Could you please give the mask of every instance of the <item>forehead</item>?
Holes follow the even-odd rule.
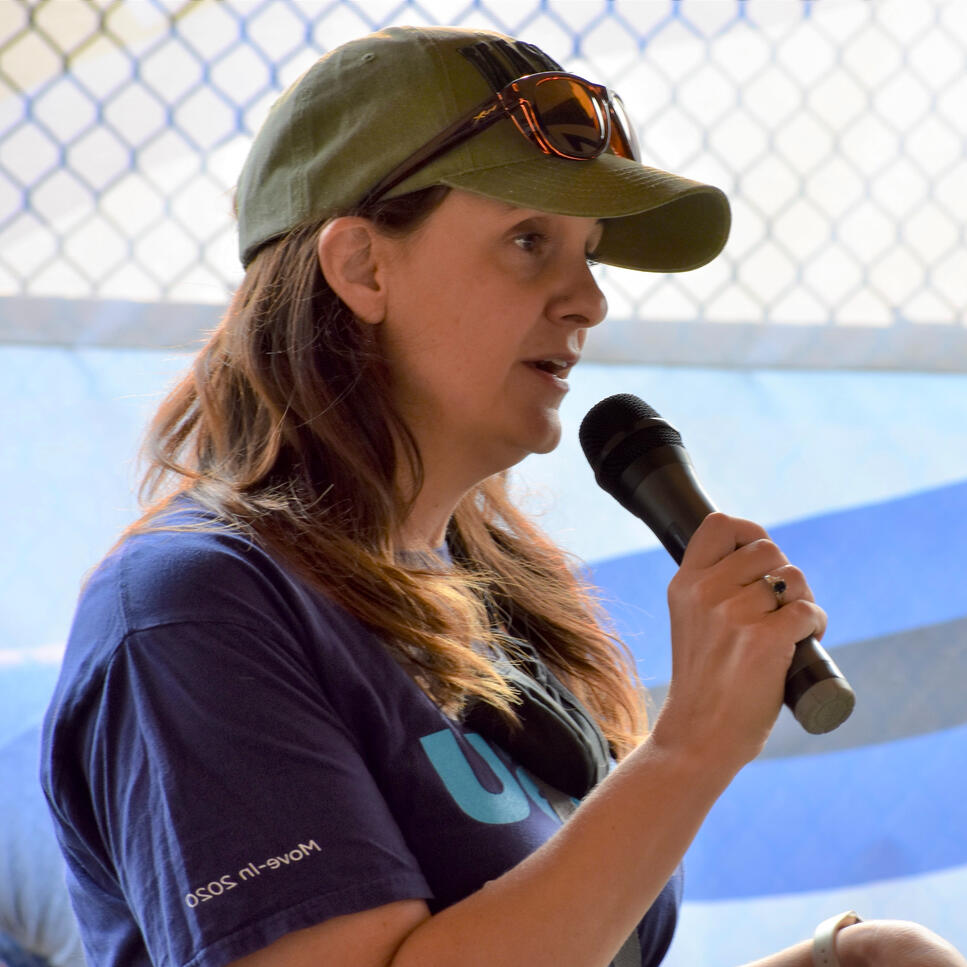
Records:
[[[477,217],[489,219],[496,223],[513,225],[526,220],[580,224],[586,227],[588,234],[598,238],[603,231],[605,220],[591,217],[566,215],[514,205],[502,200],[494,199],[453,188],[441,207],[447,209],[453,217]]]

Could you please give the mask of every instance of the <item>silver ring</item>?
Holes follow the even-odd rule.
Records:
[[[778,609],[784,605],[784,594],[787,589],[787,585],[784,579],[775,577],[766,573],[761,579],[768,585],[776,600]]]

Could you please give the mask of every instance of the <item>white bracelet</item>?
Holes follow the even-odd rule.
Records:
[[[841,928],[863,921],[854,911],[850,910],[833,916],[822,922],[817,926],[813,937],[812,958],[814,967],[840,967],[840,962],[836,956],[835,945],[835,938]]]

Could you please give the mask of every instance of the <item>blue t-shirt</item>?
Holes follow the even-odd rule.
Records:
[[[100,966],[217,967],[263,947],[285,934],[331,918],[407,898],[424,898],[434,912],[464,898],[524,859],[561,827],[548,790],[499,748],[444,716],[368,629],[238,532],[219,530],[163,531],[132,537],[108,557],[91,577],[80,600],[59,680],[45,724],[43,778],[68,868],[68,882],[89,961]],[[673,877],[639,928],[645,965],[658,965],[672,939],[681,891],[680,875]]]

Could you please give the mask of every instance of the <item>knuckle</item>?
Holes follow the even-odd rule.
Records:
[[[734,529],[734,525],[730,517],[720,511],[713,511],[706,516],[699,526],[699,532],[701,532],[701,539],[717,540],[719,535],[730,532]]]
[[[727,598],[714,604],[712,608],[715,619],[723,625],[730,627],[739,627],[745,623],[746,609],[740,600],[734,598]]]
[[[780,573],[785,577],[787,559],[781,549],[776,543],[766,536],[758,539],[747,547],[758,567],[764,572],[773,574]]]
[[[687,572],[681,568],[671,580],[668,587],[669,600],[677,600],[694,607],[708,606],[713,601],[713,579],[707,572]]]
[[[808,583],[802,570],[794,564],[786,564],[783,568],[783,578],[791,585],[808,587]]]
[[[767,534],[764,532],[750,540],[744,545],[747,554],[767,554],[778,548]]]
[[[761,539],[768,539],[768,533],[764,527],[758,523],[744,518],[734,518],[735,522],[751,534],[755,534]]]
[[[779,556],[777,546],[767,537],[763,536],[751,541],[745,546],[744,551],[750,561],[754,561],[763,568],[775,570],[777,560]]]
[[[776,614],[782,616],[782,620],[789,622],[788,628],[801,638],[809,634],[823,634],[827,623],[825,612],[812,601],[805,598],[800,598],[786,603]]]
[[[816,614],[816,609],[812,602],[802,598],[798,598],[785,604],[781,610],[788,612],[790,617],[801,620],[810,619],[814,619]]]

